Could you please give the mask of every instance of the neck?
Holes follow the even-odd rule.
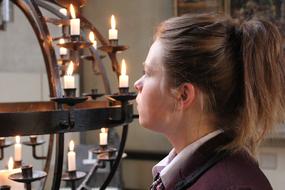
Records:
[[[216,130],[218,130],[207,122],[203,122],[199,121],[198,123],[188,122],[182,121],[184,122],[180,122],[181,124],[174,128],[176,129],[170,133],[166,135],[168,139],[174,148],[176,152],[177,153],[181,152],[185,147],[191,144],[196,141],[212,132]]]

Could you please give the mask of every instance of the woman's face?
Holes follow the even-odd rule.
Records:
[[[138,95],[136,99],[137,104],[137,108],[139,115],[139,121],[141,125],[145,127],[158,132],[167,133],[168,127],[173,121],[172,115],[174,108],[174,100],[173,95],[171,95],[166,83],[166,79],[165,72],[163,66],[163,62],[162,58],[163,52],[163,46],[159,40],[156,40],[152,45],[150,49],[147,57],[144,64],[144,75],[140,79],[136,81],[134,85],[138,92]]]

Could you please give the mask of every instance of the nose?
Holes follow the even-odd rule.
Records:
[[[142,88],[143,87],[141,78],[137,80],[134,84],[134,88],[139,92],[141,92]]]

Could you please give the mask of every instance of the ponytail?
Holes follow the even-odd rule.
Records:
[[[250,152],[254,151],[256,147],[265,135],[271,130],[273,126],[279,124],[284,121],[285,107],[285,78],[284,64],[282,54],[282,38],[276,27],[272,24],[263,20],[258,21],[252,20],[241,24],[240,29],[242,36],[241,44],[242,52],[244,87],[243,91],[244,95],[243,108],[240,114],[240,123],[235,134],[238,134],[235,140],[240,142],[238,144],[244,142],[246,147]]]

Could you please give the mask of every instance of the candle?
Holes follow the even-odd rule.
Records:
[[[126,64],[124,59],[122,60],[121,69],[121,75],[119,77],[119,88],[128,88],[129,86],[129,77],[126,73]]]
[[[118,38],[118,30],[116,28],[116,21],[114,15],[112,15],[111,18],[111,29],[109,29],[109,40],[117,40]]]
[[[74,151],[74,142],[72,139],[69,144],[68,160],[68,171],[76,171],[76,153]]]
[[[107,133],[105,128],[101,128],[101,131],[99,135],[99,145],[107,145],[108,143],[108,133]]]
[[[59,50],[59,54],[62,55],[66,55],[67,53],[67,49],[63,47],[60,47]],[[65,41],[62,37],[59,41],[59,44],[64,44],[65,42]]]
[[[67,69],[66,74],[63,79],[64,83],[64,88],[66,89],[75,88],[75,80],[73,75],[72,74],[74,69],[74,65],[72,61],[68,64],[68,65]]]
[[[97,41],[95,40],[95,36],[93,32],[91,31],[89,34],[89,40],[91,41],[92,45],[96,50],[97,48]]]
[[[76,18],[75,10],[72,4],[71,3],[70,8],[71,19],[70,22],[70,34],[73,36],[80,35],[80,19],[78,18]]]
[[[16,141],[14,152],[15,161],[21,161],[22,159],[22,145],[20,143],[20,136],[17,136],[15,137]]]
[[[24,189],[24,184],[12,181],[13,180],[8,179],[9,175],[14,174],[12,173],[17,173],[21,172],[21,170],[20,168],[14,169],[13,170],[13,166],[14,162],[12,157],[11,156],[8,162],[8,170],[0,170],[0,185],[9,185],[11,188],[11,190],[15,190]]]

